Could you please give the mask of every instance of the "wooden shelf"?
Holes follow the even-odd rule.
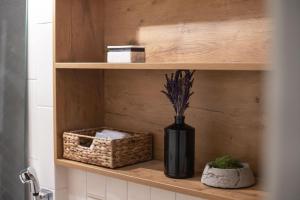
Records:
[[[186,194],[191,195],[210,200],[256,200],[263,199],[268,195],[260,188],[262,187],[258,185],[245,189],[237,189],[233,190],[225,189],[218,189],[206,186],[200,183],[200,175],[190,179],[171,179],[166,177],[163,172],[163,162],[155,160],[126,167],[117,169],[111,169],[99,167],[93,165],[85,164],[77,162],[64,159],[57,159],[56,164],[66,167],[76,168],[86,170],[91,172],[113,177],[133,182],[151,186]]]
[[[167,69],[184,69],[207,70],[231,70],[252,71],[264,71],[269,69],[267,64],[261,63],[126,63],[122,64],[108,63],[56,63],[54,68],[61,69],[158,69],[162,70]]]
[[[224,190],[211,188],[200,184],[200,175],[192,179],[178,180],[166,178],[163,173],[163,162],[153,161],[115,170],[103,168],[63,159],[63,143],[62,136],[64,131],[104,126],[134,131],[151,132],[154,138],[154,159],[163,160],[163,128],[168,124],[173,113],[167,99],[159,92],[163,87],[165,70],[184,69],[200,70],[195,73],[194,94],[187,117],[196,130],[195,158],[196,170],[200,171],[207,162],[224,151],[238,158],[242,158],[251,164],[253,171],[259,174],[261,141],[264,130],[263,94],[262,88],[266,74],[261,72],[271,70],[267,60],[271,35],[270,20],[265,9],[265,1],[256,0],[252,1],[243,0],[226,2],[216,0],[208,1],[191,0],[161,1],[135,0],[117,1],[105,1],[55,0],[54,51],[54,95],[55,156],[57,165],[77,168],[151,186],[196,196],[206,199],[225,200],[253,200],[262,199],[265,195],[259,186],[238,190]],[[125,45],[133,42],[145,46],[147,63],[121,64],[105,63],[105,46],[110,45]],[[120,69],[118,70],[100,70],[102,69]]]

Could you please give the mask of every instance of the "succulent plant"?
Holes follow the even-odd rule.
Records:
[[[210,163],[211,167],[223,169],[231,169],[242,168],[243,166],[239,160],[233,158],[229,155],[224,155],[226,156],[219,157],[215,159],[215,160]]]
[[[161,91],[161,92],[165,94],[172,104],[176,114],[176,116],[184,116],[184,114],[185,110],[189,107],[189,103],[190,97],[194,94],[191,90],[193,83],[194,79],[193,78],[194,71],[186,70],[178,70],[174,73],[171,73],[170,78],[167,73],[165,76],[166,78],[165,90]]]

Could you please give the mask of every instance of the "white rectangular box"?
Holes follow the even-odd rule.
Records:
[[[110,63],[144,63],[145,61],[145,47],[141,46],[135,46],[129,45],[131,46],[108,46],[107,49],[107,62]]]

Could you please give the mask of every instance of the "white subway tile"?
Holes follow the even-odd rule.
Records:
[[[106,200],[127,200],[127,182],[125,181],[113,178],[107,177],[106,182],[107,182],[106,189]]]
[[[177,193],[176,194],[176,200],[204,200],[206,199],[196,197],[183,194]]]
[[[37,25],[37,29],[38,35],[37,39],[38,45],[37,49],[38,53],[35,54],[36,58],[35,61],[34,61],[37,67],[37,100],[38,106],[53,106],[53,72],[52,59],[53,61],[52,52],[52,24],[43,24],[41,25]]]
[[[31,158],[38,159],[39,157],[39,133],[37,129],[37,100],[36,91],[37,93],[36,86],[36,81],[34,80],[29,80],[28,83],[28,151],[29,155],[27,155]]]
[[[173,192],[152,187],[151,190],[151,200],[175,200],[175,192]]]
[[[53,108],[38,107],[37,122],[37,129],[39,136],[39,151],[40,173],[40,182],[41,186],[51,189],[55,189],[55,179],[54,158],[53,129]]]
[[[101,175],[91,173],[87,173],[87,193],[92,195],[96,195],[97,197],[101,197],[103,199],[105,198],[106,184],[106,177]]]
[[[84,171],[79,170],[75,169],[69,169],[68,172],[68,184],[69,194],[68,199],[71,200],[86,200],[86,195],[87,197],[86,190],[86,172]]]
[[[41,23],[52,22],[53,20],[53,0],[28,0],[28,22],[29,24],[34,23]]]
[[[33,80],[37,79],[37,55],[39,54],[38,51],[38,46],[39,48],[37,37],[39,37],[38,34],[37,25],[33,25],[35,24],[31,25],[28,25],[28,57],[27,55],[28,61],[28,78],[29,80]]]
[[[128,182],[128,200],[142,200],[140,199],[146,200],[150,200],[150,187],[148,186],[143,185],[130,182]]]

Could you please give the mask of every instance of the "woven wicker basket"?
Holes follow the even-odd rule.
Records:
[[[147,133],[135,133],[121,130],[117,130],[117,131],[127,132],[130,136],[122,139],[108,140],[110,139],[96,138],[95,136],[96,132],[105,129],[112,130],[116,130],[111,128],[101,127],[103,128],[86,129],[67,132],[64,132],[63,136],[64,150],[63,157],[67,159],[73,160],[105,167],[111,168],[115,168],[133,164],[140,162],[147,161],[152,159],[152,135]]]

